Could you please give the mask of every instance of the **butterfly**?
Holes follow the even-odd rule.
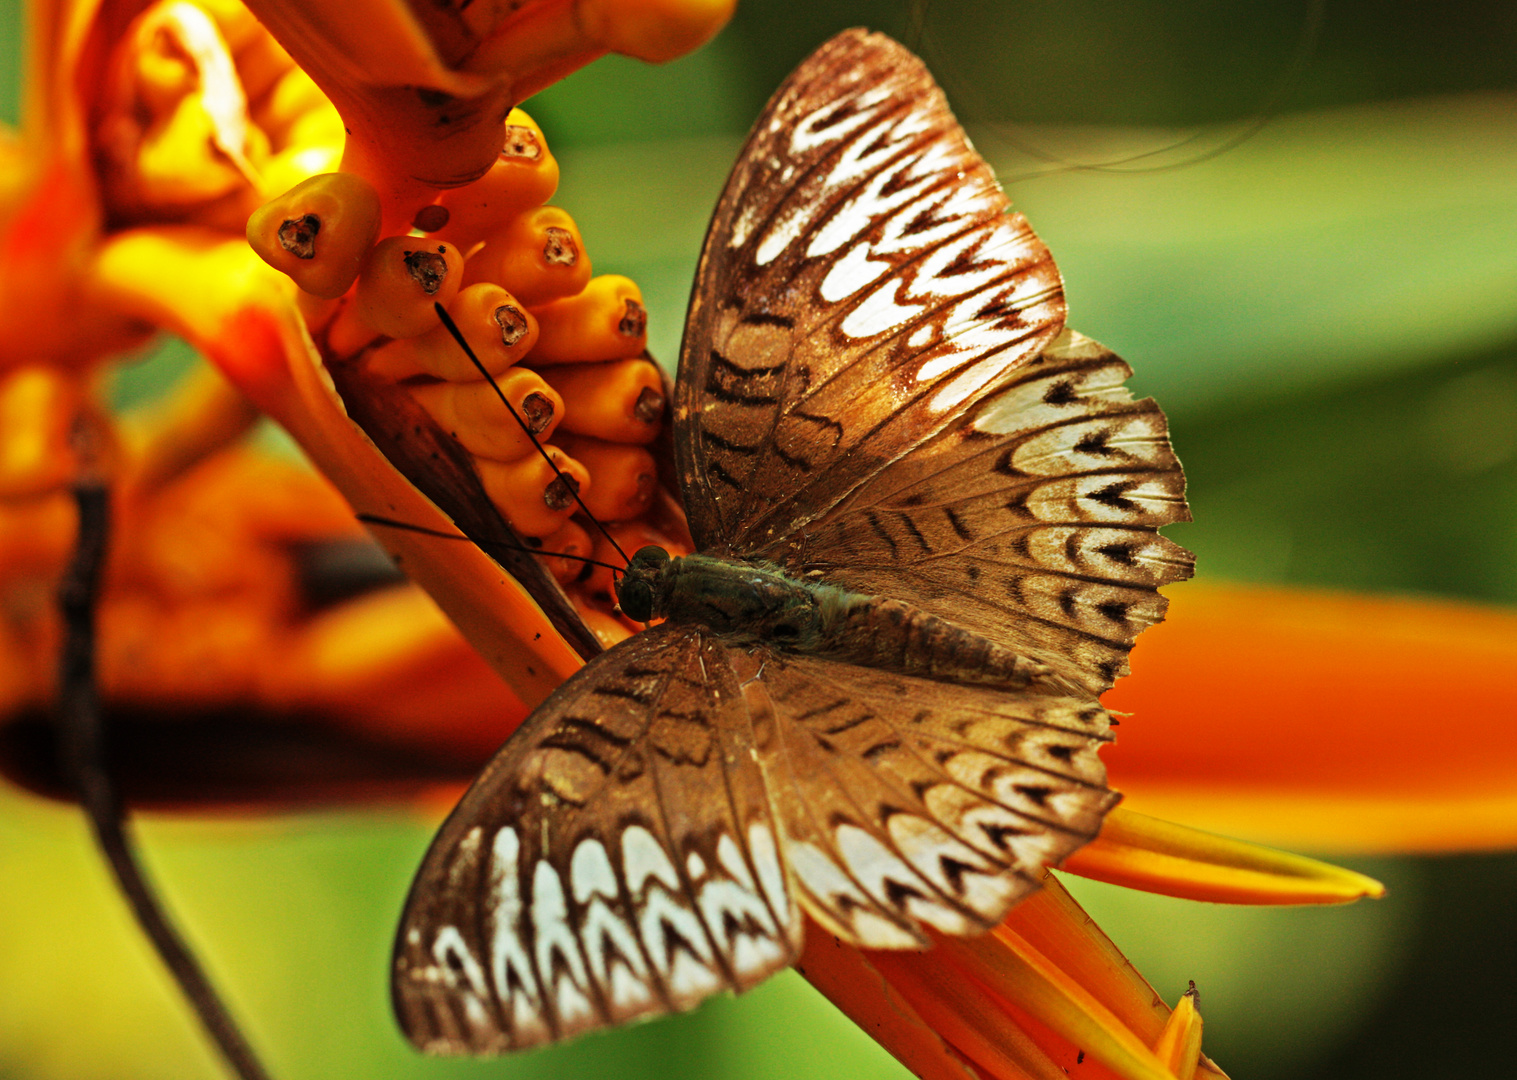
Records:
[[[406,1035],[426,1052],[483,1054],[524,1048],[691,1006],[717,992],[746,990],[798,958],[806,917],[848,944],[876,949],[926,947],[928,930],[965,936],[991,929],[1051,866],[1096,835],[1115,801],[1097,751],[1112,735],[1098,696],[1125,672],[1133,638],[1165,613],[1159,586],[1191,576],[1192,556],[1156,530],[1190,517],[1161,409],[1125,391],[1129,367],[1105,348],[1066,328],[1062,282],[1049,254],[971,146],[923,64],[890,38],[853,29],[824,44],[786,80],[755,124],[718,203],[697,271],[672,404],[675,466],[697,554],[675,561],[656,548],[637,553],[617,589],[631,617],[665,619],[595,658],[544,702],[500,750],[439,832],[415,880],[398,933],[393,973],[394,1006]]]

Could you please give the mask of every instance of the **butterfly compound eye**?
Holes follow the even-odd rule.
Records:
[[[619,605],[623,614],[628,618],[638,622],[648,622],[652,617],[653,593],[649,584],[644,580],[624,575],[616,584]]]
[[[625,572],[616,582],[615,588],[622,613],[634,621],[646,622],[654,617],[654,598],[671,558],[666,550],[656,545],[648,545],[638,550],[634,555]]]

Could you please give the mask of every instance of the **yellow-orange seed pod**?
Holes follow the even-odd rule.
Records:
[[[411,392],[436,421],[474,455],[499,461],[511,461],[536,452],[531,438],[513,418],[490,383],[480,378],[472,382],[443,382],[413,387]],[[563,399],[534,372],[523,368],[510,368],[497,378],[496,386],[539,443],[550,439],[564,413]]]
[[[629,279],[619,275],[604,275],[592,279],[580,293],[536,308],[534,312],[541,327],[538,345],[533,355],[534,364],[555,364],[614,360],[638,356],[645,351],[647,317],[640,289]]]
[[[572,407],[564,422],[564,431],[617,443],[648,444],[658,436],[666,406],[662,374],[654,363],[646,359],[638,358],[599,364],[553,366],[542,369],[539,373]]]
[[[561,557],[566,556],[592,557],[593,543],[586,529],[571,519],[558,531],[542,539],[543,554],[539,556],[548,570],[560,584],[568,584],[584,577],[589,566],[578,559]]]
[[[544,537],[558,531],[578,507],[571,488],[563,480],[568,479],[583,497],[591,487],[591,477],[586,467],[555,447],[545,447],[564,479],[537,453],[511,461],[502,462],[480,459],[476,466],[488,496],[512,527],[523,536]]]
[[[531,313],[504,289],[488,282],[464,287],[445,307],[487,371],[498,377],[529,353],[537,341],[538,325]],[[436,318],[434,311],[433,328],[420,336],[393,341],[374,351],[367,360],[370,371],[397,381],[421,375],[459,382],[479,380],[478,370],[448,331]]]
[[[452,245],[425,238],[393,236],[381,241],[371,249],[360,273],[355,301],[358,316],[382,334],[396,338],[415,337],[438,326],[434,303],[447,305],[458,293],[462,280],[463,258]]]
[[[501,153],[487,173],[475,182],[443,193],[435,204],[447,210],[447,222],[441,228],[443,237],[466,251],[511,218],[546,203],[557,189],[559,168],[538,125],[521,109],[513,109],[506,119]]]
[[[658,483],[657,464],[652,454],[642,447],[608,442],[577,436],[565,441],[565,448],[588,469],[595,480],[593,490],[582,494],[588,511],[601,521],[629,521],[642,515],[651,507]]]
[[[378,194],[368,182],[353,174],[340,172],[314,176],[256,210],[247,221],[247,238],[251,247],[268,264],[291,278],[302,290],[322,298],[340,297],[353,283],[378,235],[381,211]]]
[[[530,308],[579,293],[590,280],[591,265],[576,225],[566,212],[556,207],[541,207],[519,215],[488,237],[482,250],[469,259],[466,276],[468,283],[493,282],[501,285]]]

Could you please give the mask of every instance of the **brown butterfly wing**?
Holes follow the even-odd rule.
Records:
[[[1053,696],[1012,696],[726,643],[702,631],[659,627],[640,634],[594,660],[556,692],[511,739],[446,822],[414,883],[397,939],[393,988],[398,1018],[411,1041],[432,1053],[496,1053],[568,1038],[594,1028],[690,1008],[714,992],[746,989],[796,959],[803,909],[844,940],[870,948],[925,945],[924,925],[957,934],[986,930],[1037,882],[1037,871],[1093,836],[1112,801],[1095,748],[1107,737],[1107,715],[1093,702]]]
[[[913,603],[1039,660],[1097,694],[1127,671],[1127,654],[1140,630],[1162,619],[1167,602],[1157,588],[1192,575],[1191,554],[1157,533],[1159,526],[1189,519],[1182,471],[1169,442],[1164,414],[1150,398],[1135,402],[1122,384],[1131,370],[1108,349],[1068,331],[1051,347],[1016,370],[1007,386],[974,402],[953,422],[855,488],[844,500],[797,532],[746,553],[776,561],[804,580],[820,580]]]
[[[1057,863],[1097,834],[1104,814],[1119,798],[1107,788],[1097,749],[1109,736],[1108,716],[1098,705],[1082,698],[1028,694],[1014,695],[984,687],[954,685],[816,658],[758,651],[734,661],[753,672],[742,684],[786,862],[801,902],[816,921],[847,942],[869,948],[919,947],[930,943],[923,926],[961,936],[995,927],[1016,901],[1038,887],[1043,867]]]
[[[698,269],[683,347],[675,407],[677,465],[696,545],[717,553],[750,552],[808,525],[880,469],[948,425],[979,395],[995,388],[1057,335],[1064,318],[1061,282],[1046,249],[1008,201],[952,116],[944,98],[919,60],[884,36],[849,30],[820,48],[782,85],[756,124],[719,203]]]
[[[1085,338],[1062,331],[1063,299],[1053,262],[963,136],[926,69],[904,49],[882,37],[852,30],[822,48],[781,88],[760,120],[720,203],[700,264],[677,388],[678,464],[693,533],[700,545],[720,553],[773,560],[801,577],[910,602],[1048,664],[1094,695],[1122,675],[1135,634],[1163,617],[1159,586],[1190,575],[1191,557],[1155,530],[1189,517],[1163,414],[1151,401],[1133,402],[1120,385],[1130,372],[1120,360]]]
[[[745,989],[792,962],[799,950],[800,920],[780,857],[764,780],[754,762],[751,724],[724,646],[697,631],[653,628],[596,658],[552,695],[509,741],[459,804],[434,842],[412,889],[398,935],[393,983],[396,1012],[408,1037],[424,1051],[443,1054],[496,1053],[563,1039],[591,1029],[692,1007],[715,991]]]

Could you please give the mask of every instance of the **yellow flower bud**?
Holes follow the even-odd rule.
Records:
[[[538,328],[535,318],[505,290],[487,282],[464,287],[445,307],[484,366],[493,375],[500,376],[529,353],[537,340]],[[393,341],[377,350],[366,360],[373,372],[396,382],[422,374],[456,382],[478,380],[478,370],[441,323],[421,336]]]
[[[619,443],[648,444],[658,436],[665,411],[664,382],[658,367],[648,359],[637,358],[600,364],[564,365],[541,369],[541,375],[571,406],[564,422],[564,431]]]
[[[596,519],[603,521],[628,521],[639,517],[649,510],[658,486],[657,464],[651,453],[639,446],[606,442],[581,436],[564,439],[564,446],[590,473],[594,480],[592,487],[582,494],[587,508]]]
[[[582,292],[590,278],[591,264],[573,220],[565,211],[555,207],[542,207],[517,216],[488,238],[483,249],[468,260],[468,283],[487,281],[499,284],[528,306],[535,306]]]
[[[542,539],[543,553],[540,557],[549,571],[560,584],[568,584],[584,577],[588,565],[578,559],[561,557],[566,556],[592,557],[593,543],[586,529],[571,519],[558,531]]]
[[[548,364],[622,359],[640,355],[645,350],[647,317],[640,290],[630,279],[617,275],[605,275],[592,279],[579,294],[537,307],[535,311],[541,330],[538,345],[532,357],[535,363]]]
[[[412,387],[413,396],[470,454],[498,461],[515,460],[536,452],[531,436],[547,443],[565,413],[563,399],[534,372],[523,368],[511,368],[495,380],[495,387],[481,378],[471,382],[442,382]],[[525,431],[500,399],[502,394],[526,427]]]
[[[414,337],[438,326],[435,303],[447,304],[459,293],[464,260],[454,246],[426,238],[392,236],[381,241],[371,249],[360,272],[355,299],[358,316],[382,334],[395,338]]]
[[[573,495],[576,489],[583,498],[591,486],[591,477],[585,466],[555,447],[545,447],[557,467],[558,473],[537,452],[513,461],[501,462],[484,459],[476,460],[476,466],[487,495],[516,532],[527,537],[545,537],[559,530],[579,506]]]
[[[540,128],[521,109],[513,109],[505,121],[502,150],[488,172],[476,182],[443,193],[436,204],[448,210],[448,218],[443,236],[466,251],[510,219],[546,203],[557,189],[560,168],[549,150]]]
[[[247,238],[254,251],[269,265],[291,277],[302,290],[322,298],[340,297],[353,283],[379,232],[380,201],[372,186],[354,174],[338,172],[313,177],[256,210],[247,222]]]

